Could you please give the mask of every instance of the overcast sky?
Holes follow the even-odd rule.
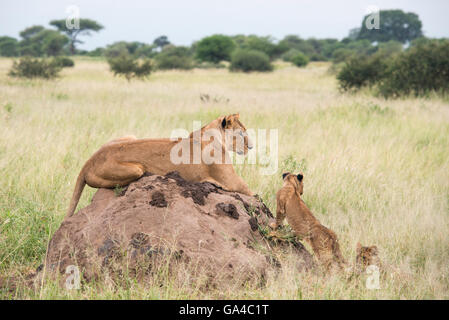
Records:
[[[67,17],[66,8],[70,5],[76,5],[80,10],[81,18],[90,18],[99,22],[106,28],[97,34],[82,39],[86,41],[80,48],[89,50],[121,40],[130,41],[138,41],[150,43],[159,35],[167,35],[172,43],[179,45],[189,45],[207,35],[218,33],[231,35],[242,34],[271,35],[278,39],[290,34],[297,34],[304,38],[314,37],[319,38],[344,38],[351,28],[359,27],[368,7],[373,5],[383,9],[400,9],[417,13],[423,23],[423,31],[427,37],[449,37],[449,0],[384,0],[348,0],[344,1],[300,0],[150,0],[69,0],[0,0],[0,35],[19,37],[19,32],[28,26],[37,25],[48,26],[48,22],[53,19],[61,19]]]

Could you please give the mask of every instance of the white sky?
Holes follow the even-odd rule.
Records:
[[[84,36],[85,43],[79,47],[88,50],[120,40],[137,41],[151,43],[158,35],[167,35],[172,43],[179,45],[189,45],[194,41],[215,33],[271,35],[278,39],[288,34],[297,34],[304,38],[314,37],[319,38],[344,38],[351,28],[359,27],[367,8],[374,5],[382,9],[400,9],[417,13],[423,23],[423,31],[427,37],[449,37],[449,1],[445,0],[384,0],[348,0],[344,1],[302,0],[149,0],[38,0],[0,0],[0,35],[6,35],[18,38],[21,30],[33,25],[42,25],[48,27],[49,20],[67,18],[66,8],[70,5],[77,5],[80,10],[81,18],[95,19],[106,28],[88,38]]]

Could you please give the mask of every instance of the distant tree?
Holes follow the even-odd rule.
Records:
[[[163,35],[161,36],[160,36],[155,39],[154,38],[153,44],[160,50],[162,50],[164,46],[169,45],[170,43],[167,36]]]
[[[155,50],[156,46],[153,44],[143,44],[137,48],[134,54],[137,57],[145,57],[150,58],[155,56],[156,54]]]
[[[18,40],[14,38],[6,36],[2,36],[4,37],[0,37],[0,56],[12,57],[18,55]]]
[[[295,49],[302,52],[303,53],[309,57],[309,58],[316,53],[314,46],[309,42],[303,39],[296,35],[288,35],[285,37],[279,43],[279,45],[288,47],[290,49]]]
[[[245,72],[258,71],[263,72],[272,71],[273,67],[270,62],[268,55],[263,52],[254,50],[240,49],[236,49],[232,54],[231,63],[229,67],[231,71],[241,71]]]
[[[58,31],[47,29],[41,26],[32,26],[19,33],[22,38],[19,44],[19,51],[20,55],[39,56],[54,56],[62,54],[65,46],[69,40],[66,36],[59,33]]]
[[[199,60],[217,63],[221,61],[230,61],[231,53],[235,49],[235,44],[231,38],[227,36],[218,34],[206,37],[199,41],[196,46],[196,55]]]
[[[247,36],[243,43],[240,44],[239,47],[246,50],[254,50],[262,52],[269,56],[271,60],[272,60],[278,57],[283,53],[289,50],[288,46],[282,43],[276,44],[273,38],[269,36],[261,36],[251,35]]]
[[[25,40],[29,39],[33,37],[45,29],[43,26],[35,25],[36,26],[29,27],[20,32],[19,35]]]
[[[56,56],[62,54],[63,50],[65,46],[70,40],[64,35],[52,30],[45,30],[40,33],[42,41],[42,50],[45,55],[52,56]]]
[[[129,81],[134,78],[144,79],[149,76],[153,68],[150,60],[145,60],[141,62],[137,59],[128,54],[124,54],[118,57],[110,58],[109,57],[108,62],[111,70],[115,76],[123,76]]]
[[[351,30],[350,28],[349,34],[347,38],[351,40],[355,40],[358,39],[360,32],[361,29],[359,28],[352,28]]]
[[[121,41],[113,43],[107,46],[104,51],[104,55],[109,58],[121,56],[121,55],[128,54],[136,58],[143,57],[151,57],[155,55],[154,49],[155,47],[154,45],[150,45],[140,42],[136,42],[138,41],[132,42]]]
[[[189,48],[181,46],[175,47],[177,46],[166,45],[160,54],[156,56],[157,67],[162,70],[167,69],[180,69],[185,70],[192,69],[194,65],[193,64],[193,60],[189,52]]]
[[[362,25],[357,39],[366,39],[372,42],[384,42],[392,40],[398,41],[402,43],[410,42],[414,39],[422,36],[422,24],[417,14],[413,13],[406,13],[401,10],[383,10],[379,11],[380,19],[379,29],[367,29],[365,23],[369,15],[365,16],[362,21]]]
[[[104,55],[108,58],[112,58],[117,57],[128,54],[130,54],[128,47],[127,42],[123,41],[119,41],[108,45],[107,46],[104,51]]]
[[[84,43],[78,39],[78,36],[82,36],[84,35],[88,36],[91,34],[91,30],[97,32],[104,28],[103,26],[97,22],[93,20],[87,19],[80,19],[79,24],[80,29],[68,29],[66,25],[66,19],[60,20],[54,20],[50,22],[50,26],[51,25],[57,28],[60,32],[65,33],[69,37],[70,41],[69,48],[70,46],[70,51],[72,55],[75,53],[77,43]]]
[[[378,54],[379,54],[385,57],[389,57],[393,55],[395,55],[402,52],[403,48],[403,44],[397,41],[391,40],[391,41],[379,43],[378,48]]]

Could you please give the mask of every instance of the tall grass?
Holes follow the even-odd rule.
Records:
[[[350,261],[354,260],[356,243],[378,246],[384,263],[391,266],[387,276],[381,279],[381,290],[367,290],[363,278],[349,280],[341,276],[331,277],[298,273],[288,257],[279,273],[270,272],[265,287],[250,285],[202,290],[181,276],[178,280],[166,278],[163,286],[131,282],[126,286],[110,286],[106,284],[86,284],[80,291],[67,291],[49,280],[34,290],[23,285],[11,293],[0,291],[0,298],[83,298],[87,299],[178,298],[358,299],[382,298],[401,299],[449,299],[449,104],[439,98],[388,100],[373,97],[367,90],[354,95],[339,94],[334,77],[326,72],[327,64],[311,63],[305,70],[279,64],[273,73],[263,74],[230,73],[226,70],[205,70],[156,72],[146,81],[131,82],[113,77],[104,61],[77,59],[75,68],[63,71],[59,80],[52,81],[11,79],[6,75],[13,61],[0,59],[0,277],[20,276],[33,270],[43,262],[48,241],[64,217],[79,170],[92,153],[108,140],[129,134],[139,137],[168,137],[174,128],[192,129],[192,120],[200,120],[205,123],[221,115],[239,112],[243,123],[249,128],[279,128],[279,169],[277,175],[261,176],[257,165],[236,165],[237,171],[275,212],[275,193],[281,185],[282,171],[303,171],[305,176],[304,200],[322,223],[335,231],[339,238],[344,256]],[[218,102],[203,103],[199,96],[204,93],[228,98]],[[88,204],[96,189],[86,188],[80,203],[80,208]]]

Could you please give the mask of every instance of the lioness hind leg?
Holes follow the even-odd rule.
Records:
[[[114,166],[112,166],[100,174],[96,173],[91,173],[87,174],[86,180],[87,184],[93,187],[100,188],[113,188],[117,186],[125,186],[141,177],[144,173],[144,169],[142,165],[133,163],[118,163]]]

